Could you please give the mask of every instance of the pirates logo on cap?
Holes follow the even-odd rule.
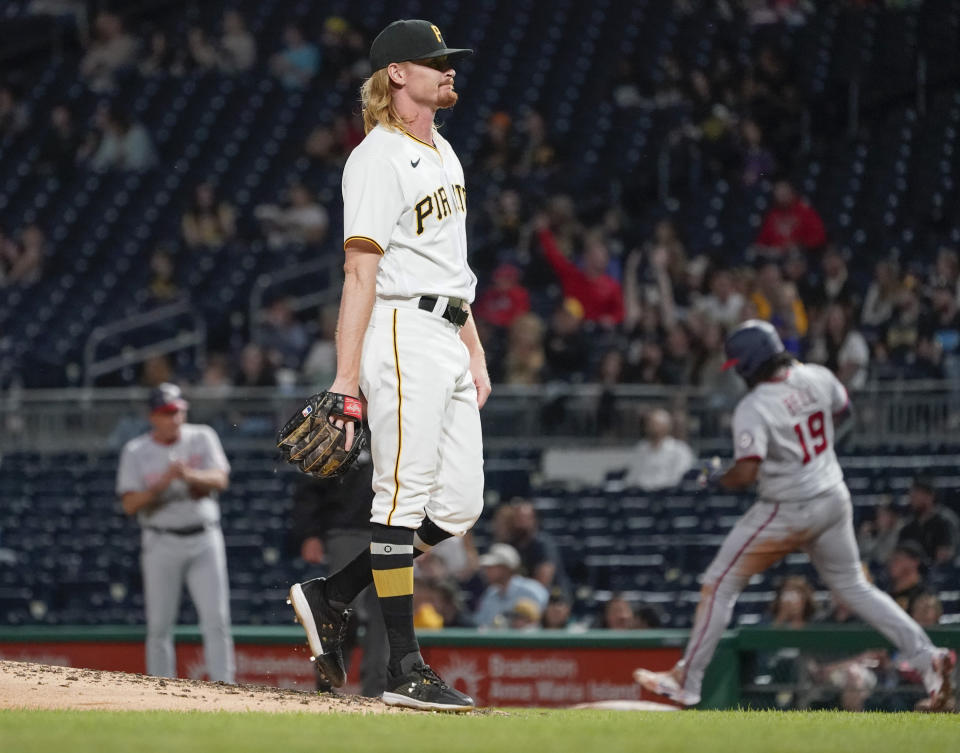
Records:
[[[436,37],[438,42],[442,45],[445,45],[441,33],[439,29],[436,25],[432,24],[430,26]]]

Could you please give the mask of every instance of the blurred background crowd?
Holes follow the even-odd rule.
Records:
[[[534,503],[517,498],[497,506],[492,516],[492,535],[485,552],[479,554],[471,535],[445,543],[417,561],[417,622],[423,628],[456,627],[505,628],[529,630],[648,629],[669,625],[672,620],[659,605],[639,603],[616,591],[591,613],[573,615],[574,585],[555,539],[540,528]],[[956,558],[960,544],[960,527],[956,513],[937,502],[936,489],[929,477],[916,477],[905,499],[878,508],[874,518],[863,522],[857,535],[866,572],[924,627],[937,626],[945,612],[936,588],[947,576],[939,567]],[[833,624],[862,624],[849,608],[834,599],[819,602],[812,583],[803,574],[784,577],[766,613],[761,612],[744,622],[798,628],[817,622]],[[311,535],[309,527],[298,527],[293,539],[306,541]],[[305,559],[311,559],[307,549],[301,549]],[[667,579],[679,577],[680,573],[667,574]]]
[[[640,21],[662,21],[678,40],[649,64],[639,44],[609,64],[576,71],[574,82],[590,79],[601,101],[578,115],[585,129],[616,143],[618,125],[634,148],[617,155],[586,142],[558,112],[538,67],[526,96],[491,98],[468,68],[458,77],[466,98],[482,103],[443,126],[457,145],[469,179],[471,262],[481,277],[475,307],[495,382],[510,384],[575,383],[694,385],[731,390],[721,370],[723,333],[746,317],[770,319],[797,356],[830,366],[853,390],[878,380],[957,377],[960,354],[960,267],[952,170],[957,104],[946,98],[944,148],[927,207],[906,202],[904,177],[925,178],[912,156],[916,112],[907,107],[901,128],[886,123],[881,112],[852,124],[841,159],[831,166],[834,133],[850,119],[815,89],[839,86],[797,50],[858,21],[856,2],[832,9],[833,27],[807,2],[717,2],[638,5]],[[24,2],[24,13],[56,13],[68,29],[60,63],[67,86],[38,98],[31,67],[10,70],[0,88],[0,146],[8,164],[26,151],[34,178],[50,177],[54,195],[72,181],[99,194],[105,174],[139,174],[132,186],[173,173],[176,191],[142,210],[166,218],[136,249],[127,284],[135,286],[126,313],[214,294],[219,313],[209,324],[205,364],[182,353],[165,354],[97,378],[99,384],[155,383],[173,377],[203,385],[325,384],[332,372],[333,300],[306,303],[291,285],[277,284],[249,311],[235,311],[251,279],[217,279],[232,295],[202,284],[212,263],[276,271],[291,261],[339,258],[339,199],[335,179],[362,132],[355,89],[366,73],[370,31],[363,23],[313,7],[306,19],[279,22],[240,3],[157,3],[165,12],[115,14],[98,2]],[[177,110],[155,109],[144,96],[161,85],[187,93],[204,83],[223,93],[266,90],[292,107],[298,128],[282,126],[263,147],[274,187],[259,181],[233,182],[222,159],[205,171],[195,161],[209,132],[176,134]],[[0,284],[26,302],[63,285],[83,314],[76,338],[120,312],[99,309],[96,285],[83,286],[69,206],[33,205],[21,193],[22,212],[9,195],[0,229]],[[75,348],[66,343],[37,364],[14,343],[26,321],[25,303],[0,309],[6,383],[54,387],[79,381]],[[877,229],[863,229],[877,214],[863,172],[892,127],[902,143],[889,178]],[[481,45],[474,66],[500,70]],[[127,188],[117,211],[137,211]],[[630,160],[630,172],[607,169],[617,160]],[[524,6],[534,17],[544,10],[530,2]]]

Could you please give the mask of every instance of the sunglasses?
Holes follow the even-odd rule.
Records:
[[[452,67],[447,56],[436,57],[412,61],[416,64],[432,68],[443,73]]]

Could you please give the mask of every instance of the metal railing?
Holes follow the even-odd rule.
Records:
[[[319,277],[325,273],[327,277],[325,285],[318,285],[316,292],[289,297],[293,310],[297,312],[337,301],[340,294],[340,287],[335,283],[337,270],[341,267],[343,261],[340,255],[333,256],[299,264],[259,276],[252,288],[249,300],[249,321],[252,339],[257,340],[263,318],[264,300],[267,293],[271,288],[283,282],[313,275]]]
[[[681,431],[701,454],[730,452],[730,416],[737,396],[723,396],[704,389],[653,386],[547,385],[526,387],[498,385],[483,411],[484,445],[491,449],[629,445],[642,437],[643,416],[652,407],[663,407],[687,418]],[[146,390],[142,388],[10,391],[0,396],[0,451],[106,451],[118,449],[125,440],[146,428]],[[960,423],[960,386],[950,382],[925,382],[882,383],[863,390],[854,396],[856,428],[845,442],[851,447],[871,448],[894,444],[901,446],[958,442]],[[285,421],[310,390],[305,387],[286,388],[195,388],[185,391],[191,403],[190,420],[215,426],[227,446],[271,449],[275,429]]]
[[[95,328],[90,334],[84,347],[84,386],[90,388],[99,377],[145,361],[150,358],[192,348],[195,349],[195,362],[199,369],[203,367],[206,353],[207,325],[203,317],[191,307],[187,301],[159,307],[138,315]],[[97,349],[110,338],[117,335],[174,321],[182,317],[190,322],[191,329],[182,329],[175,334],[139,347],[123,347],[118,354],[98,359]]]

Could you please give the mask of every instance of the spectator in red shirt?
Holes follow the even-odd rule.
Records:
[[[599,232],[586,233],[581,265],[577,266],[563,255],[545,219],[538,219],[537,235],[547,260],[560,280],[565,297],[575,298],[583,305],[585,319],[606,326],[614,326],[622,323],[624,316],[624,302],[620,283],[605,272],[609,263],[609,252],[602,236]]]
[[[825,229],[821,218],[814,208],[800,197],[788,181],[781,180],[775,183],[773,192],[774,206],[768,211],[756,242],[763,254],[780,257],[797,248],[813,250],[822,246],[826,240]]]
[[[493,286],[483,293],[473,308],[476,317],[497,327],[508,328],[516,318],[530,310],[530,300],[528,291],[520,284],[520,269],[511,264],[505,262],[495,269],[493,275]]]

